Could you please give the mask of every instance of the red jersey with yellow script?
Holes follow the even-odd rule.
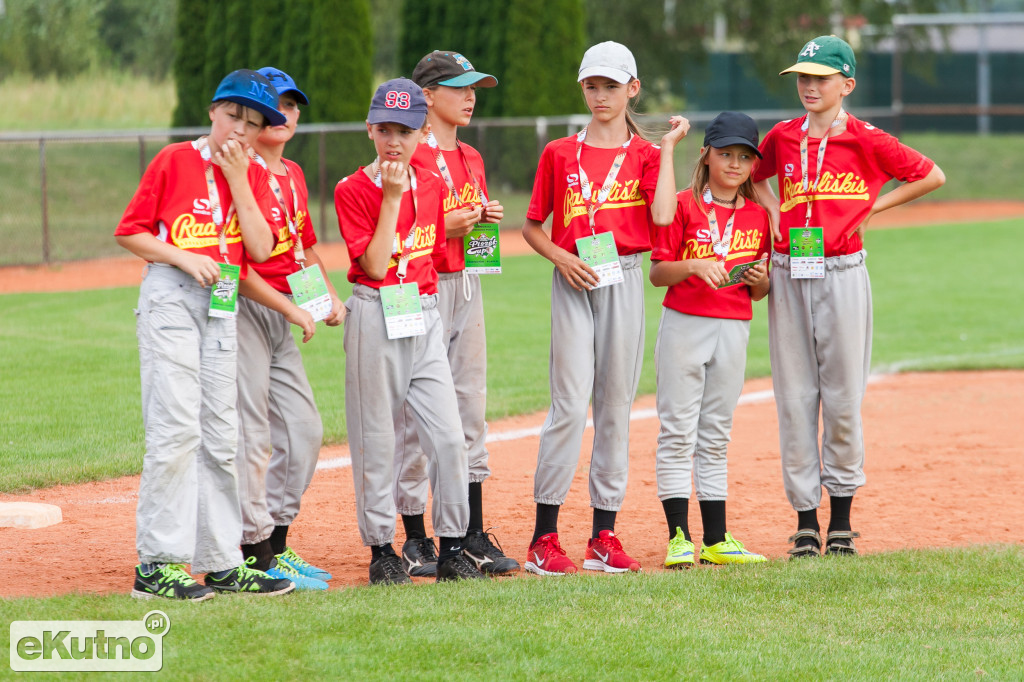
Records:
[[[438,277],[432,259],[440,256],[445,247],[443,236],[443,182],[435,175],[420,168],[416,173],[417,181],[415,214],[412,190],[404,191],[397,226],[399,245],[404,244],[411,230],[415,230],[406,276],[406,282],[417,282],[421,294],[436,294]],[[375,280],[369,277],[356,261],[365,251],[375,233],[384,191],[361,169],[341,180],[335,188],[335,203],[341,234],[346,243],[351,263],[348,273],[348,281],[378,288],[400,283],[397,276],[398,256],[394,251],[384,280]]]
[[[116,237],[149,232],[159,239],[185,250],[206,255],[221,263],[217,229],[213,219],[202,156],[190,141],[168,145],[159,152],[147,168],[115,231]],[[266,182],[266,171],[256,163],[249,163],[248,180],[258,204],[268,223],[272,222],[272,207],[276,202]],[[241,278],[247,275],[245,254],[237,215],[233,215],[225,229],[229,263],[241,265]],[[227,217],[232,201],[228,183],[219,167],[214,163],[213,170],[223,215]]]
[[[775,251],[789,253],[789,228],[803,228],[806,223],[806,201],[812,199],[810,227],[823,227],[826,257],[856,253],[863,248],[862,240],[854,231],[866,217],[885,183],[894,178],[904,183],[923,179],[934,167],[934,162],[883,131],[850,115],[844,132],[828,139],[821,175],[815,191],[810,191],[816,178],[819,138],[808,138],[807,158],[808,192],[803,191],[800,152],[803,117],[777,123],[765,137],[760,148],[763,158],[753,174],[754,183],[778,175],[782,235],[783,241],[774,245]]]
[[[717,259],[711,248],[713,243],[708,220],[706,203],[694,201],[691,190],[687,189],[677,194],[677,210],[672,224],[658,232],[651,256],[652,261],[679,261],[693,259]],[[669,287],[663,303],[665,307],[690,315],[728,319],[751,320],[752,306],[749,287],[742,284],[714,290],[703,280],[696,276],[692,276]],[[762,206],[745,199],[743,206],[736,209],[731,241],[724,266],[727,272],[734,266],[756,260],[769,251],[770,226],[768,213]],[[723,233],[732,211],[716,206],[716,215],[719,231]]]
[[[481,205],[474,183],[466,169],[467,163],[487,198],[488,193],[484,171],[484,162],[478,151],[469,145],[459,142],[462,152],[458,150],[441,150],[453,181],[455,194],[445,185],[444,212],[445,216],[452,211]],[[463,237],[447,239],[442,255],[434,257],[434,264],[437,272],[459,272],[465,269],[465,255]],[[438,170],[435,156],[437,150],[424,143],[419,144],[411,160],[412,165],[437,174]]]
[[[277,244],[268,260],[262,263],[252,263],[251,267],[259,273],[261,277],[276,290],[285,294],[292,294],[286,277],[300,269],[294,258],[294,244],[284,211],[271,190],[272,202],[273,206],[271,210],[273,220],[270,224],[277,233]],[[290,180],[293,180],[298,198],[298,211],[296,215],[296,227],[304,248],[309,248],[315,245],[317,241],[308,209],[308,191],[303,172],[296,163],[287,159],[281,159],[288,171],[288,175],[275,174],[282,193],[283,200],[289,215],[295,211]]]
[[[651,250],[655,230],[649,211],[656,187],[660,160],[658,148],[638,136],[634,136],[607,200],[595,214],[596,232],[613,232],[619,255],[627,255]],[[572,253],[577,253],[576,239],[591,235],[586,203],[583,197],[576,154],[576,135],[547,143],[539,162],[527,217],[542,224],[553,212],[551,238],[554,243]],[[591,184],[592,198],[596,198],[621,147],[610,149],[591,147],[584,142],[580,160]]]

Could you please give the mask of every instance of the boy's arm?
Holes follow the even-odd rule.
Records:
[[[234,209],[239,221],[244,246],[249,257],[256,262],[264,262],[269,258],[275,245],[275,238],[256,200],[248,181],[248,168],[249,160],[242,146],[234,140],[228,140],[221,150],[214,152],[213,158],[224,174],[230,188]]]
[[[848,234],[852,235],[856,231],[863,240],[865,229],[871,218],[876,214],[894,207],[907,203],[939,188],[945,183],[945,176],[938,165],[934,165],[925,177],[915,181],[902,184],[885,194],[878,197],[868,215],[862,223]]]
[[[152,233],[143,232],[127,235],[119,235],[115,237],[118,244],[140,258],[151,262],[168,264],[176,267],[191,276],[203,287],[215,284],[220,278],[220,268],[215,260],[203,254],[193,253],[158,239]]]
[[[316,326],[311,314],[295,304],[282,294],[268,284],[253,268],[249,268],[247,278],[240,282],[239,293],[249,299],[281,314],[290,323],[300,327],[303,331],[303,343],[308,342],[315,333]]]
[[[780,203],[771,186],[768,178],[754,184],[758,197],[758,201],[768,212],[770,220],[771,232],[774,241],[778,242],[782,240],[780,224]]]
[[[316,265],[320,268],[330,295],[332,305],[330,314],[324,320],[325,324],[329,326],[337,326],[343,322],[345,315],[345,308],[338,295],[336,290],[327,273],[326,268],[313,246],[305,248],[305,254],[308,266]]]
[[[383,195],[380,211],[373,237],[363,253],[356,260],[369,278],[380,281],[385,279],[392,254],[403,193],[403,182],[406,176],[406,166],[398,162],[386,161],[380,164],[381,180]]]
[[[678,141],[685,137],[689,129],[689,122],[686,118],[679,116],[670,117],[671,130],[662,138],[660,148],[660,162],[658,180],[654,197],[651,207],[651,217],[655,224],[663,227],[671,224],[675,216],[677,205],[673,155],[675,146]]]

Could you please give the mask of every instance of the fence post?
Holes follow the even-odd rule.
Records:
[[[902,68],[902,50],[901,46],[903,35],[901,25],[896,25],[894,33],[892,63],[891,104],[893,115],[893,124],[891,132],[894,136],[899,137],[901,133],[903,104]]]
[[[548,122],[546,117],[541,116],[537,117],[535,125],[536,129],[537,143],[537,155],[539,159],[542,154],[547,141],[547,136]]]
[[[140,181],[145,172],[146,166],[145,139],[141,134],[138,138],[139,144],[139,163]]]
[[[50,264],[51,260],[50,256],[47,196],[47,183],[45,153],[45,139],[40,138],[39,145],[40,180],[41,192],[41,216],[42,238],[42,255],[44,263]]]

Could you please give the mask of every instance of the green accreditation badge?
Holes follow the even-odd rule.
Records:
[[[426,333],[424,316],[419,295],[418,284],[414,282],[409,284],[402,284],[383,287],[379,290],[384,314],[388,339],[396,339],[422,335]]]
[[[482,223],[476,225],[464,238],[465,269],[468,274],[501,274],[501,267],[499,225],[490,223]]]
[[[758,260],[746,263],[736,265],[729,271],[728,275],[729,279],[724,283],[716,287],[720,289],[733,286],[742,283],[742,277],[747,271],[765,262],[767,258],[763,258]]]
[[[577,239],[576,243],[579,256],[598,276],[599,280],[598,284],[593,287],[594,289],[612,285],[624,281],[622,270],[618,255],[617,249],[612,231],[597,234]]]
[[[319,266],[313,265],[299,270],[286,277],[293,296],[293,302],[301,308],[310,313],[315,321],[322,321],[330,314],[332,306],[331,298],[322,272]]]
[[[240,266],[224,263],[218,263],[220,270],[220,280],[212,287],[209,313],[210,317],[228,318],[228,319],[236,317],[237,311],[237,302],[240,274]]]
[[[825,278],[825,265],[823,228],[819,227],[790,228],[790,276],[794,279],[814,279]]]

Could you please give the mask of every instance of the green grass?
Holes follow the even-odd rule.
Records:
[[[138,473],[143,450],[137,352],[132,311],[138,291],[133,287],[107,290],[56,294],[21,294],[1,296],[4,314],[0,318],[0,399],[5,417],[0,421],[0,492]],[[1010,312],[1018,309],[1015,269],[1019,244],[1024,240],[1024,221],[1002,221],[979,224],[873,231],[866,237],[875,306],[874,365],[877,370],[1024,368],[1024,317]],[[538,256],[507,257],[503,275],[484,277],[485,309],[488,333],[488,415],[490,419],[544,409],[549,401],[547,374],[550,333],[550,264]],[[344,441],[344,357],[341,328],[320,327],[315,338],[301,349],[323,419],[327,443]],[[646,287],[646,353],[639,393],[649,394],[655,391],[653,352],[664,290]],[[748,352],[747,377],[769,375],[766,302],[756,303]],[[350,289],[343,272],[330,273],[343,297]]]
[[[688,678],[727,679],[1020,679],[1024,608],[1024,549],[1012,546],[877,554],[860,558],[794,562],[776,561],[757,566],[612,576],[580,576],[543,580],[527,577],[474,583],[388,588],[360,588],[271,599],[220,597],[201,605],[136,603],[123,595],[0,600],[0,621],[66,619],[137,619],[155,607],[167,612],[172,625],[164,640],[163,678],[241,679],[258,670],[263,679],[455,679],[664,680]]]

